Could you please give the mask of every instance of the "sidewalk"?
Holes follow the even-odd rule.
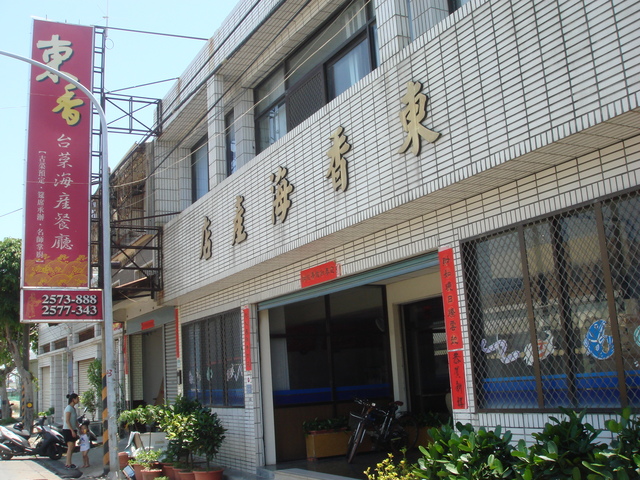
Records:
[[[52,460],[46,457],[32,457],[28,456],[20,457],[15,457],[10,460],[0,461],[0,478],[10,480],[55,480],[75,478],[86,479],[93,479],[104,478],[103,451],[102,445],[99,445],[89,450],[90,468],[65,469],[65,458],[58,460]],[[82,457],[80,452],[75,452],[73,456],[73,462],[78,466],[82,465]],[[126,444],[120,441],[118,447],[119,452]]]

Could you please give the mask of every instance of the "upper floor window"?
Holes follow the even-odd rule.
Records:
[[[467,3],[472,0],[449,0],[449,9],[451,13],[458,9]]]
[[[226,156],[227,175],[229,176],[235,172],[237,168],[236,157],[236,148],[235,133],[234,116],[233,111],[225,116],[225,134]]]
[[[377,54],[375,18],[370,3],[362,0],[352,2],[268,77],[256,90],[256,103],[255,108],[258,151],[262,151],[334,98],[342,93],[374,69],[378,63]]]
[[[191,164],[192,186],[192,201],[194,202],[204,195],[209,191],[209,171],[208,158],[207,143],[206,138],[198,143],[191,151]]]

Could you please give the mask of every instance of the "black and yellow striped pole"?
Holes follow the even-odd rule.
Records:
[[[109,436],[108,408],[107,403],[107,377],[103,368],[102,377],[102,388],[101,392],[102,408],[103,439],[103,464],[104,468],[103,472],[104,476],[107,476],[110,470]]]

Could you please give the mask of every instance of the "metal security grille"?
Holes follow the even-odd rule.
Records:
[[[203,405],[219,406],[244,406],[243,358],[241,318],[239,309],[185,325],[182,330],[183,346],[184,391],[186,398],[198,399]]]
[[[555,409],[559,407],[613,408],[640,405],[640,196],[636,192],[605,200],[463,243],[462,249],[473,360],[475,389],[478,407],[483,410],[510,409]]]
[[[317,68],[308,76],[306,80],[302,81],[292,89],[287,95],[287,131],[291,130],[314,113],[325,105],[326,101],[324,75],[322,65]]]

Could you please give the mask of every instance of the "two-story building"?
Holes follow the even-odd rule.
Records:
[[[303,420],[347,414],[355,397],[401,399],[412,412],[452,411],[455,421],[512,430],[515,439],[531,437],[559,407],[589,408],[589,421],[599,426],[623,405],[639,406],[640,319],[638,315],[640,231],[639,163],[640,147],[639,3],[620,0],[533,1],[359,0],[242,0],[162,101],[162,133],[148,145],[147,216],[163,227],[162,254],[163,289],[155,304],[164,311],[162,351],[175,367],[175,391],[213,407],[228,430],[217,462],[246,471],[304,456]],[[137,318],[126,316],[128,339],[140,342],[149,309]]]

